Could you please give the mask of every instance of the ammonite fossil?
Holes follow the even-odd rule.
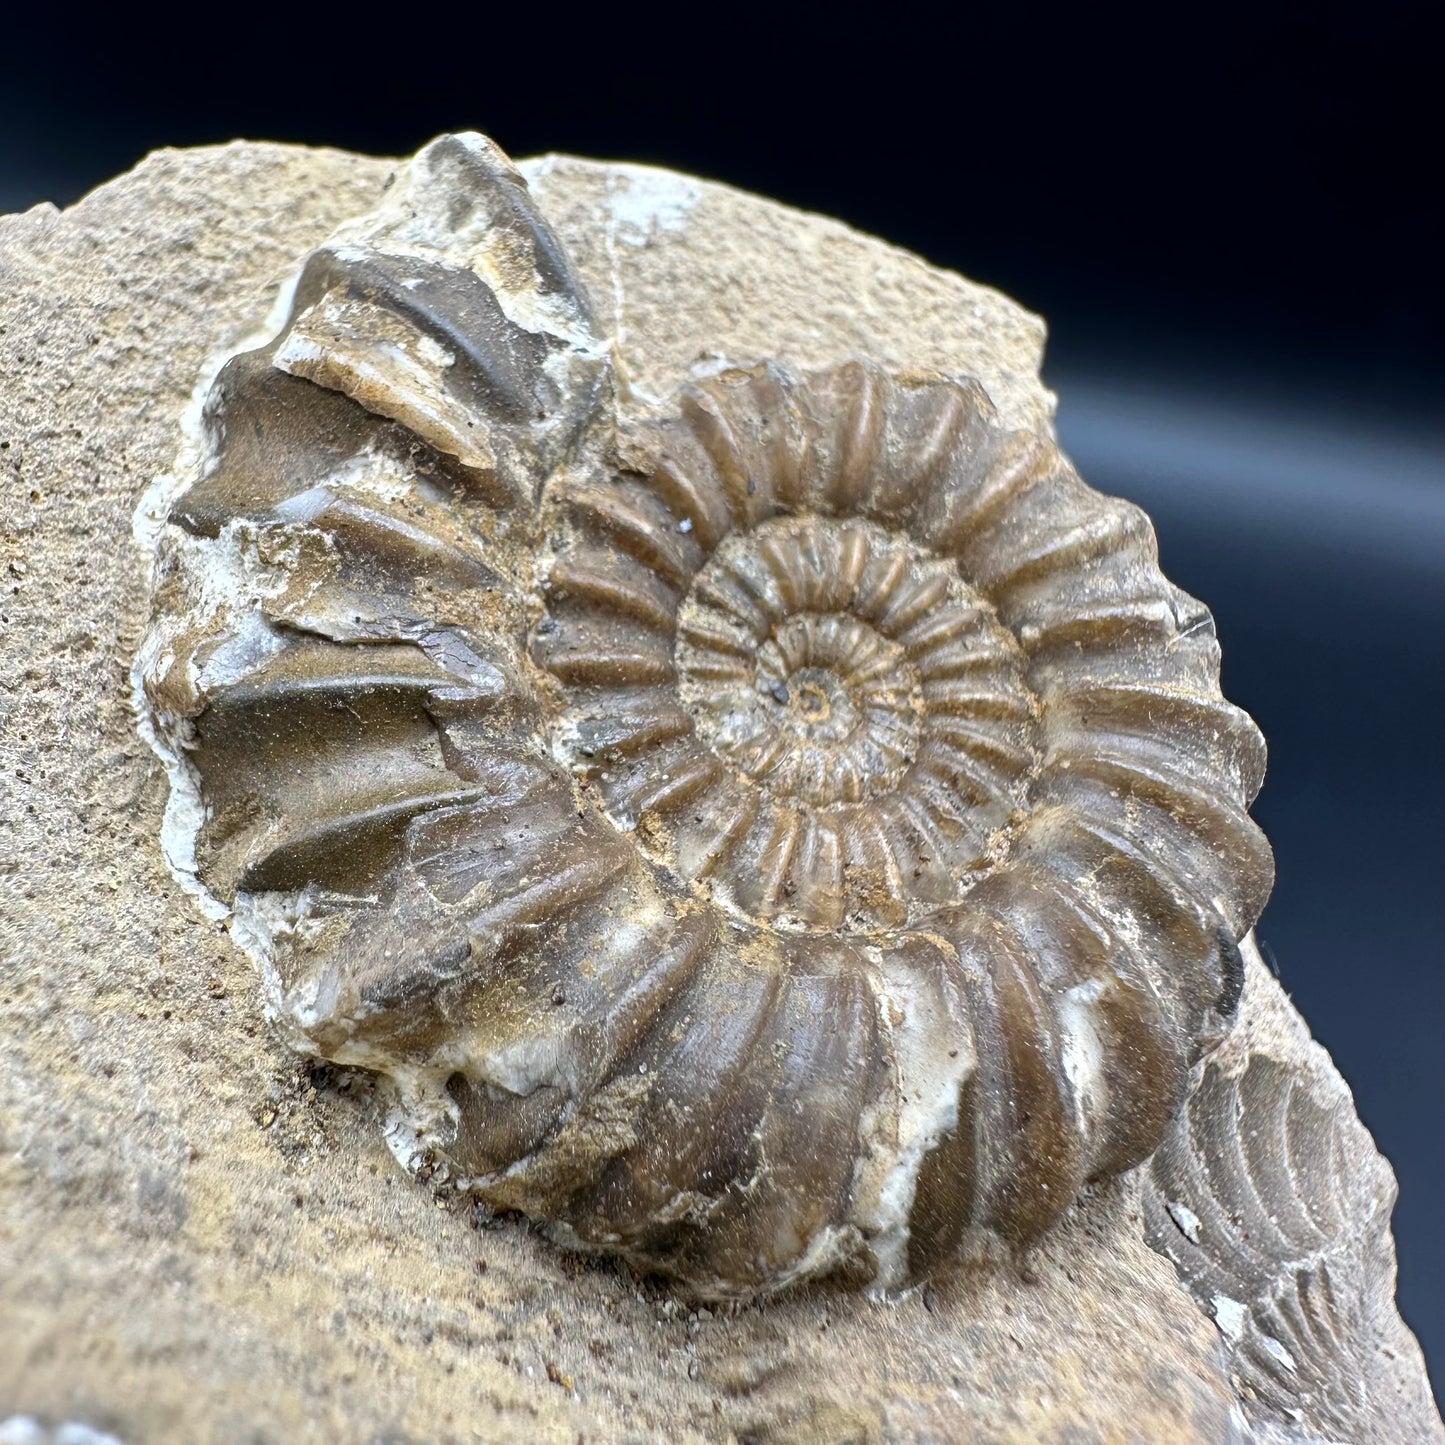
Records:
[[[629,404],[569,260],[506,158],[479,137],[446,137],[418,155],[384,202],[306,260],[278,334],[221,369],[206,401],[198,474],[174,501],[157,562],[156,616],[137,665],[150,718],[173,771],[172,850],[233,913],[233,932],[263,960],[270,1006],[298,1047],[387,1075],[395,1090],[391,1142],[497,1208],[526,1212],[563,1241],[670,1273],[704,1296],[760,1292],[821,1272],[898,1286],[985,1235],[1024,1242],[1052,1223],[1085,1184],[1148,1158],[1186,1095],[1192,1066],[1226,1031],[1242,986],[1239,949],[1271,885],[1271,855],[1246,811],[1263,775],[1261,736],[1218,692],[1218,649],[1209,612],[1162,578],[1147,517],[1084,486],[1048,436],[1006,429],[976,382],[853,362],[805,374],[778,357],[683,378],[663,408]]]

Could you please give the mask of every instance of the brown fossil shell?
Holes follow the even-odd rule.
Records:
[[[149,718],[174,775],[172,853],[234,911],[234,931],[262,959],[271,1007],[299,1048],[383,1072],[396,1085],[390,1139],[404,1158],[426,1158],[494,1207],[525,1211],[566,1241],[667,1271],[708,1296],[762,1291],[838,1267],[886,1286],[909,1281],[986,1231],[1020,1242],[1048,1227],[1085,1183],[1148,1158],[1184,1099],[1192,1065],[1226,1030],[1242,984],[1239,943],[1260,913],[1272,879],[1269,850],[1245,811],[1263,776],[1263,742],[1248,717],[1221,698],[1210,614],[1162,578],[1145,514],[1085,487],[1047,436],[1005,430],[977,383],[853,362],[806,375],[776,360],[686,380],[660,416],[621,405],[579,281],[516,171],[481,137],[447,137],[419,154],[382,207],[307,260],[280,333],[228,362],[210,389],[197,479],[175,499],[158,556],[155,619],[138,663]]]
[[[1183,1286],[1216,1322],[1243,1411],[1263,1440],[1373,1442],[1433,1438],[1434,1403],[1418,1404],[1424,1377],[1393,1300],[1397,1265],[1388,1222],[1397,1192],[1392,1172],[1357,1117],[1349,1090],[1297,1017],[1256,997],[1248,1027],[1236,1030],[1199,1070],[1199,1082],[1141,1177],[1144,1226],[1151,1245],[1174,1262]],[[1256,988],[1267,968],[1249,939],[1243,947]]]

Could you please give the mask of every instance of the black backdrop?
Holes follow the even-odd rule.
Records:
[[[1270,775],[1256,811],[1276,846],[1280,883],[1259,930],[1285,984],[1354,1089],[1362,1115],[1399,1173],[1400,1303],[1438,1369],[1445,1356],[1445,1231],[1441,1230],[1445,1017],[1445,430],[1437,65],[1424,6],[1176,6],[1149,17],[913,11],[902,5],[793,25],[783,7],[620,10],[579,23],[544,7],[504,22],[402,6],[385,23],[330,11],[190,10],[175,24],[125,8],[106,19],[0,20],[0,210],[71,200],[153,148],[252,136],[403,154],[442,129],[484,128],[515,156],[553,149],[672,165],[836,215],[1007,291],[1051,320],[1048,378],[1060,393],[1060,436],[1093,485],[1139,499],[1157,519],[1165,569],[1214,608],[1224,644],[1226,691],[1256,715],[1271,741]]]

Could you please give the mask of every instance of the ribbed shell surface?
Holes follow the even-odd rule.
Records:
[[[173,504],[157,559],[156,616],[138,663],[149,717],[192,821],[186,867],[224,904],[265,969],[270,1005],[297,1046],[393,1080],[392,1143],[405,1158],[426,1158],[496,1208],[523,1210],[564,1240],[670,1273],[703,1295],[754,1294],[814,1273],[895,1286],[917,1277],[985,1231],[1019,1243],[1047,1228],[1086,1183],[1147,1159],[1185,1098],[1192,1065],[1226,1029],[1242,985],[1239,943],[1260,913],[1272,879],[1269,850],[1245,811],[1262,781],[1263,743],[1249,718],[1221,698],[1210,614],[1163,578],[1145,514],[1084,486],[1047,436],[1004,428],[977,382],[886,370],[863,359],[811,373],[774,358],[679,381],[661,416],[624,405],[571,264],[506,158],[479,137],[446,137],[418,155],[385,203],[307,260],[280,333],[225,365],[206,402],[203,463]]]

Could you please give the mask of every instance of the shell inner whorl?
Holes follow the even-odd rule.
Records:
[[[987,601],[961,577],[953,559],[935,557],[902,532],[864,520],[805,513],[776,515],[725,536],[698,569],[676,607],[671,676],[628,696],[586,694],[570,713],[565,748],[574,767],[595,777],[614,819],[631,828],[652,854],[750,919],[786,927],[860,929],[897,925],[915,904],[933,907],[956,900],[1000,856],[1009,819],[1020,808],[1037,756],[1034,699],[1024,680],[1022,653]],[[596,765],[595,728],[609,721],[635,737],[651,737],[670,713],[686,755],[683,774],[698,780],[682,807],[665,797],[639,809],[635,771]]]

